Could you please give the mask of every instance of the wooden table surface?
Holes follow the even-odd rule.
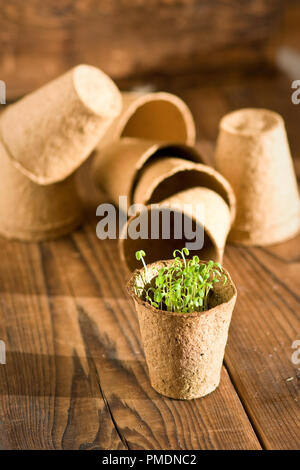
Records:
[[[83,227],[69,236],[55,241],[31,244],[0,239],[0,338],[7,343],[7,365],[0,365],[0,448],[7,449],[293,449],[300,448],[299,367],[292,362],[292,343],[300,337],[300,236],[286,243],[266,248],[226,247],[224,265],[230,272],[238,288],[238,299],[231,324],[220,386],[215,392],[205,398],[186,402],[173,400],[158,395],[150,386],[141,343],[136,313],[126,294],[124,286],[128,273],[120,263],[116,240],[99,241],[95,233],[96,224],[95,207],[107,199],[103,196],[87,194],[88,214]],[[218,121],[225,112],[243,106],[267,107],[280,112],[285,118],[298,176],[300,176],[300,136],[299,129],[300,107],[291,104],[291,82],[279,72],[227,80],[221,76],[211,85],[205,85],[196,77],[184,86],[170,83],[166,88],[180,94],[190,106],[195,116],[199,138],[213,142],[216,138]]]

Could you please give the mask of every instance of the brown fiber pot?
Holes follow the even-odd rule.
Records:
[[[1,115],[0,122],[0,137],[13,165],[26,176],[38,184],[46,185],[63,181],[83,164],[116,117],[122,110],[122,100],[120,92],[110,78],[100,70],[95,67],[87,65],[78,65],[59,77],[7,107]]]
[[[181,143],[172,143],[165,141],[154,141],[135,138],[124,137],[115,141],[101,150],[97,149],[94,156],[93,167],[93,174],[96,185],[103,191],[108,194],[111,200],[117,205],[119,204],[119,196],[126,196],[130,205],[135,202],[133,197],[136,185],[145,166],[149,162],[166,156],[170,156],[198,163],[203,162],[202,157],[195,148]]]
[[[129,270],[133,271],[140,265],[135,256],[136,251],[143,249],[147,252],[149,263],[169,259],[175,249],[185,246],[193,250],[193,254],[204,260],[213,260],[222,263],[226,240],[230,229],[231,217],[229,206],[217,192],[201,187],[196,187],[178,193],[158,204],[150,204],[129,219],[120,234],[119,243],[120,258],[124,261]],[[189,231],[192,224],[196,239],[196,233],[202,246],[194,247],[187,245],[193,237]],[[143,225],[147,230],[144,234],[142,229],[140,235],[136,236],[135,227],[139,228]]]
[[[150,204],[157,203],[184,190],[196,187],[202,187],[210,189],[219,194],[229,206],[231,214],[231,223],[235,218],[235,196],[231,187],[227,180],[219,173],[210,166],[178,158],[162,157],[148,162],[142,170],[134,192],[134,203],[139,204]]]
[[[300,231],[300,203],[296,177],[283,119],[279,114],[266,109],[246,108],[229,113],[221,119],[216,149],[216,168],[230,183],[235,193],[237,205],[236,217],[231,231],[229,235],[229,241],[246,245],[269,245],[285,241],[295,236]]]
[[[82,203],[77,191],[76,182],[76,173],[72,174],[63,181],[46,185],[40,185],[33,181],[16,168],[12,162],[0,140],[1,183],[0,186],[0,234],[8,238],[17,239],[25,241],[38,241],[57,238],[70,232],[76,228],[81,223],[83,215],[83,210]]]
[[[129,294],[133,299],[138,316],[143,345],[149,372],[151,384],[155,390],[163,395],[177,399],[192,399],[202,397],[214,391],[219,384],[222,365],[231,317],[235,305],[237,294],[236,288],[228,273],[224,270],[228,280],[224,287],[223,282],[215,284],[210,303],[211,308],[205,312],[183,313],[174,313],[158,310],[143,300],[136,294],[135,287],[144,285],[144,269],[135,271],[128,283],[127,288]],[[155,262],[148,266],[150,280],[156,276],[160,268],[169,264],[174,260]]]
[[[123,137],[128,137],[141,139],[181,143],[191,145],[195,145],[196,135],[195,124],[191,112],[186,104],[177,96],[173,94],[164,92],[123,92],[122,97],[123,105],[121,113],[116,117],[99,143],[99,149]]]

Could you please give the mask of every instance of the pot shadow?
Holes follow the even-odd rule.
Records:
[[[6,364],[0,364],[0,396],[11,395],[9,396],[54,397],[83,398],[97,398],[105,396],[117,396],[119,400],[136,399],[155,399],[158,395],[152,388],[148,378],[145,360],[120,360],[113,358],[92,356],[88,357],[79,356],[75,350],[71,356],[34,354],[7,351],[6,356]]]

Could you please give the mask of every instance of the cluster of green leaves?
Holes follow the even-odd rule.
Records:
[[[224,279],[224,285],[227,281],[227,278],[222,271],[222,267],[219,263],[212,261],[205,263],[200,263],[198,255],[189,260],[185,257],[189,255],[189,251],[186,247],[181,250],[175,250],[173,254],[174,258],[174,262],[167,266],[161,268],[154,280],[154,285],[149,286],[149,274],[144,259],[146,255],[143,250],[136,252],[136,259],[142,261],[145,271],[144,277],[145,283],[145,287],[139,287],[140,293],[151,305],[162,310],[166,310],[172,312],[190,313],[196,311],[204,311],[208,309],[209,294],[213,288],[215,282],[220,282],[221,278]]]

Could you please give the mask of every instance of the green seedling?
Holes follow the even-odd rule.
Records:
[[[149,275],[146,263],[145,264],[144,258],[146,255],[145,251],[141,250],[139,251],[137,251],[135,255],[137,260],[140,261],[142,261],[144,268],[145,272],[145,276],[144,279],[146,282],[149,277]]]
[[[209,295],[213,288],[214,284],[224,278],[224,286],[227,281],[227,277],[225,276],[221,264],[210,260],[208,263],[200,263],[199,257],[194,255],[192,259],[185,258],[189,255],[189,251],[186,247],[181,250],[176,250],[173,252],[174,262],[167,266],[161,268],[154,280],[154,284],[149,288],[149,282],[145,282],[145,286],[139,289],[141,294],[153,307],[172,312],[190,313],[196,311],[204,311],[208,309],[208,305]],[[149,280],[149,273],[144,258],[146,256],[145,251],[141,250],[136,253],[136,259],[142,261],[145,272],[145,281]]]

